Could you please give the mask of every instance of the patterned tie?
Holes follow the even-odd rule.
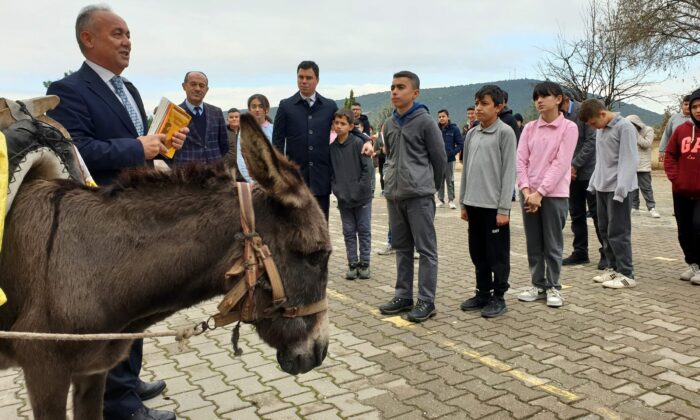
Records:
[[[127,111],[131,120],[135,127],[139,136],[144,134],[144,130],[143,123],[138,113],[134,108],[129,101],[124,89],[124,85],[123,81],[121,77],[116,74],[110,81],[115,90],[116,93],[123,105]]]
[[[202,113],[202,108],[198,106],[197,105],[194,109],[195,113],[195,116],[200,117]]]

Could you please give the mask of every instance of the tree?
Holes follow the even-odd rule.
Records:
[[[378,131],[382,125],[386,120],[388,118],[392,115],[393,109],[394,109],[390,102],[378,110],[373,119],[373,125],[376,129]]]
[[[660,62],[669,67],[682,64],[683,60],[700,54],[700,0],[625,0],[620,2],[620,21],[618,26],[620,31],[620,38],[628,44],[642,44],[647,49],[651,49],[655,51]]]
[[[344,108],[346,109],[350,109],[353,103],[356,102],[353,91],[351,88],[349,95],[349,97],[346,97],[344,103]]]
[[[42,82],[45,89],[49,89],[48,88],[53,81],[49,80]],[[64,72],[64,77],[66,77],[75,72],[71,70],[67,70],[69,71]]]
[[[621,9],[614,0],[590,0],[582,16],[586,24],[584,33],[581,39],[569,40],[562,34],[558,35],[555,49],[546,51],[545,56],[538,65],[539,70],[544,78],[555,81],[569,89],[576,100],[582,101],[592,96],[601,99],[610,109],[619,102],[635,98],[655,99],[646,95],[647,88],[658,81],[650,81],[648,76],[663,66],[655,58],[655,51],[645,44],[631,44],[622,38],[622,32],[619,28]]]

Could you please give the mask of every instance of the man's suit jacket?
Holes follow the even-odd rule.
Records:
[[[335,102],[316,93],[316,100],[311,108],[298,92],[291,97],[281,101],[274,120],[273,135],[273,145],[293,161],[299,165],[305,181],[314,195],[330,195],[331,189],[330,132],[334,114],[338,108]]]
[[[194,125],[194,121],[190,122],[189,127],[190,131],[181,150],[176,152],[173,158],[173,163],[200,162],[210,162],[220,160],[228,153],[229,149],[228,137],[226,129],[226,123],[224,119],[222,110],[215,106],[203,102],[204,115],[206,118],[206,128],[203,138],[202,133],[198,133]],[[184,100],[179,106],[189,113],[190,112]]]
[[[50,85],[46,94],[59,96],[60,102],[57,108],[48,112],[49,116],[57,121],[67,129],[81,154],[94,179],[99,185],[112,183],[123,168],[141,166],[145,164],[144,150],[141,142],[135,138],[146,133],[138,133],[125,108],[115,94],[93,69],[85,63],[78,71]],[[124,81],[124,85],[136,102],[143,123],[144,131],[147,126],[147,119],[141,98],[136,88],[129,81]]]

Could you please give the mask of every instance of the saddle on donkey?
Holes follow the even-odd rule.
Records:
[[[59,102],[58,96],[45,96],[22,101],[14,101],[0,97],[0,253],[2,249],[2,240],[5,218],[22,183],[28,179],[72,179],[79,183],[96,186],[77,150],[73,144],[67,131],[58,123],[45,115],[47,111],[53,109]],[[6,302],[6,297],[1,288],[3,279],[0,277],[0,306]]]

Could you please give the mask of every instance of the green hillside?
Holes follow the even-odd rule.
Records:
[[[460,126],[466,120],[465,111],[468,106],[473,105],[475,92],[486,83],[437,88],[422,89],[418,100],[428,106],[431,114],[436,115],[438,110],[447,108],[453,122],[457,122]],[[532,105],[532,89],[539,80],[525,79],[492,82],[509,93],[509,107],[513,109],[515,113],[521,113],[524,117],[535,116],[535,111]],[[364,114],[367,114],[373,124],[377,113],[386,106],[390,106],[390,93],[387,91],[378,93],[363,95],[356,98],[362,105]],[[655,125],[661,121],[662,115],[639,107],[635,105],[623,103],[620,108],[620,112],[624,115],[637,114],[646,124]],[[339,106],[343,106],[343,100],[336,100]]]

